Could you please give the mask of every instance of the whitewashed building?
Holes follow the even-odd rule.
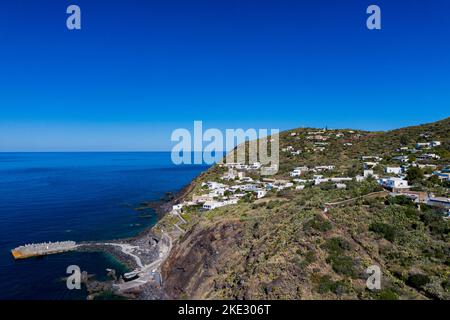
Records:
[[[257,199],[263,198],[267,193],[267,191],[263,189],[257,189],[259,190],[255,190],[254,192],[256,195]]]
[[[301,175],[302,174],[302,170],[298,168],[295,168],[294,170],[290,172],[290,176],[293,177],[297,177]]]
[[[401,174],[402,170],[402,168],[400,167],[386,167],[385,170],[386,173],[391,174]]]
[[[439,141],[432,141],[430,144],[431,147],[436,147],[441,145],[441,142]]]
[[[384,178],[379,180],[379,183],[383,186],[387,188],[394,189],[404,189],[409,188],[408,181],[400,178],[393,177],[391,178]]]

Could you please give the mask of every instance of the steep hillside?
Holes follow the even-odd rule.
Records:
[[[444,211],[424,204],[418,204],[404,196],[392,197],[371,177],[361,181],[348,181],[344,188],[337,188],[332,184],[308,185],[302,190],[291,187],[277,191],[270,191],[264,198],[244,197],[236,204],[205,211],[195,206],[184,210],[182,216],[188,222],[181,226],[187,232],[180,236],[163,267],[164,288],[171,298],[214,299],[222,298],[229,299],[450,299],[450,221],[443,218]],[[280,170],[275,178],[290,179],[289,172],[295,167],[302,166],[335,165],[334,170],[322,173],[326,176],[355,176],[362,173],[364,156],[382,157],[373,171],[382,173],[385,166],[395,163],[394,156],[406,156],[408,164],[425,164],[439,170],[450,163],[450,118],[435,123],[384,132],[369,132],[346,130],[295,129],[280,134]],[[449,183],[426,175],[428,169],[424,169],[425,176],[410,181],[414,189],[449,197]],[[195,180],[187,199],[202,189],[201,183],[207,181],[219,181],[226,168],[215,166]],[[372,265],[380,266],[382,273],[382,289],[373,291],[366,288],[366,268]],[[440,145],[426,151],[413,150],[417,142],[440,141]],[[161,221],[160,228],[170,229],[177,219],[169,215]],[[415,163],[425,152],[439,154],[439,158]]]

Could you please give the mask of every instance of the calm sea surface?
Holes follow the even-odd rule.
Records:
[[[172,164],[169,153],[0,153],[0,299],[83,299],[87,296],[84,290],[67,290],[64,279],[68,265],[79,265],[82,270],[93,274],[100,280],[106,278],[106,268],[113,268],[122,273],[127,269],[105,253],[87,253],[75,252],[17,261],[12,258],[10,250],[17,246],[33,242],[65,240],[105,240],[133,236],[156,222],[156,214],[150,209],[146,212],[138,212],[134,210],[142,201],[157,200],[164,196],[166,192],[177,192],[202,171],[206,170],[207,166],[193,165],[176,166]]]

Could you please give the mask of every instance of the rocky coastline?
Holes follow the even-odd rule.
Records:
[[[141,267],[133,256],[124,252],[119,246],[119,244],[126,244],[132,246],[148,246],[149,241],[153,243],[145,254],[141,254],[140,257],[145,264],[150,264],[154,262],[158,259],[158,247],[157,245],[161,238],[154,230],[158,227],[158,223],[165,215],[171,211],[173,205],[183,200],[192,190],[195,185],[194,180],[175,194],[167,193],[162,199],[146,202],[141,205],[137,210],[153,209],[158,216],[158,222],[154,225],[142,231],[135,236],[129,238],[117,239],[106,242],[105,241],[99,242],[82,242],[77,250],[80,251],[100,251],[108,254],[127,267],[130,271],[135,270]],[[111,279],[106,281],[98,281],[86,274],[82,278],[83,283],[85,284],[89,294],[88,300],[99,298],[106,295],[112,295],[120,298],[131,299],[149,300],[158,299],[165,299],[169,298],[165,293],[161,284],[150,281],[141,287],[123,292],[118,293],[114,288],[114,284],[122,284],[126,281],[120,276],[117,276],[115,270],[110,270],[108,274]]]

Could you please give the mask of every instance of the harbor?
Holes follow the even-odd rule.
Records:
[[[143,287],[148,284],[158,287],[162,286],[162,279],[160,271],[161,265],[167,257],[172,247],[172,237],[164,231],[159,238],[149,232],[144,232],[139,236],[129,239],[125,239],[118,241],[96,242],[87,242],[77,243],[74,241],[67,241],[36,243],[23,245],[11,250],[12,257],[17,260],[61,253],[67,252],[75,250],[82,251],[101,251],[109,253],[128,266],[132,270],[115,279],[111,284],[111,288],[114,293],[122,295],[136,294],[142,291]]]

